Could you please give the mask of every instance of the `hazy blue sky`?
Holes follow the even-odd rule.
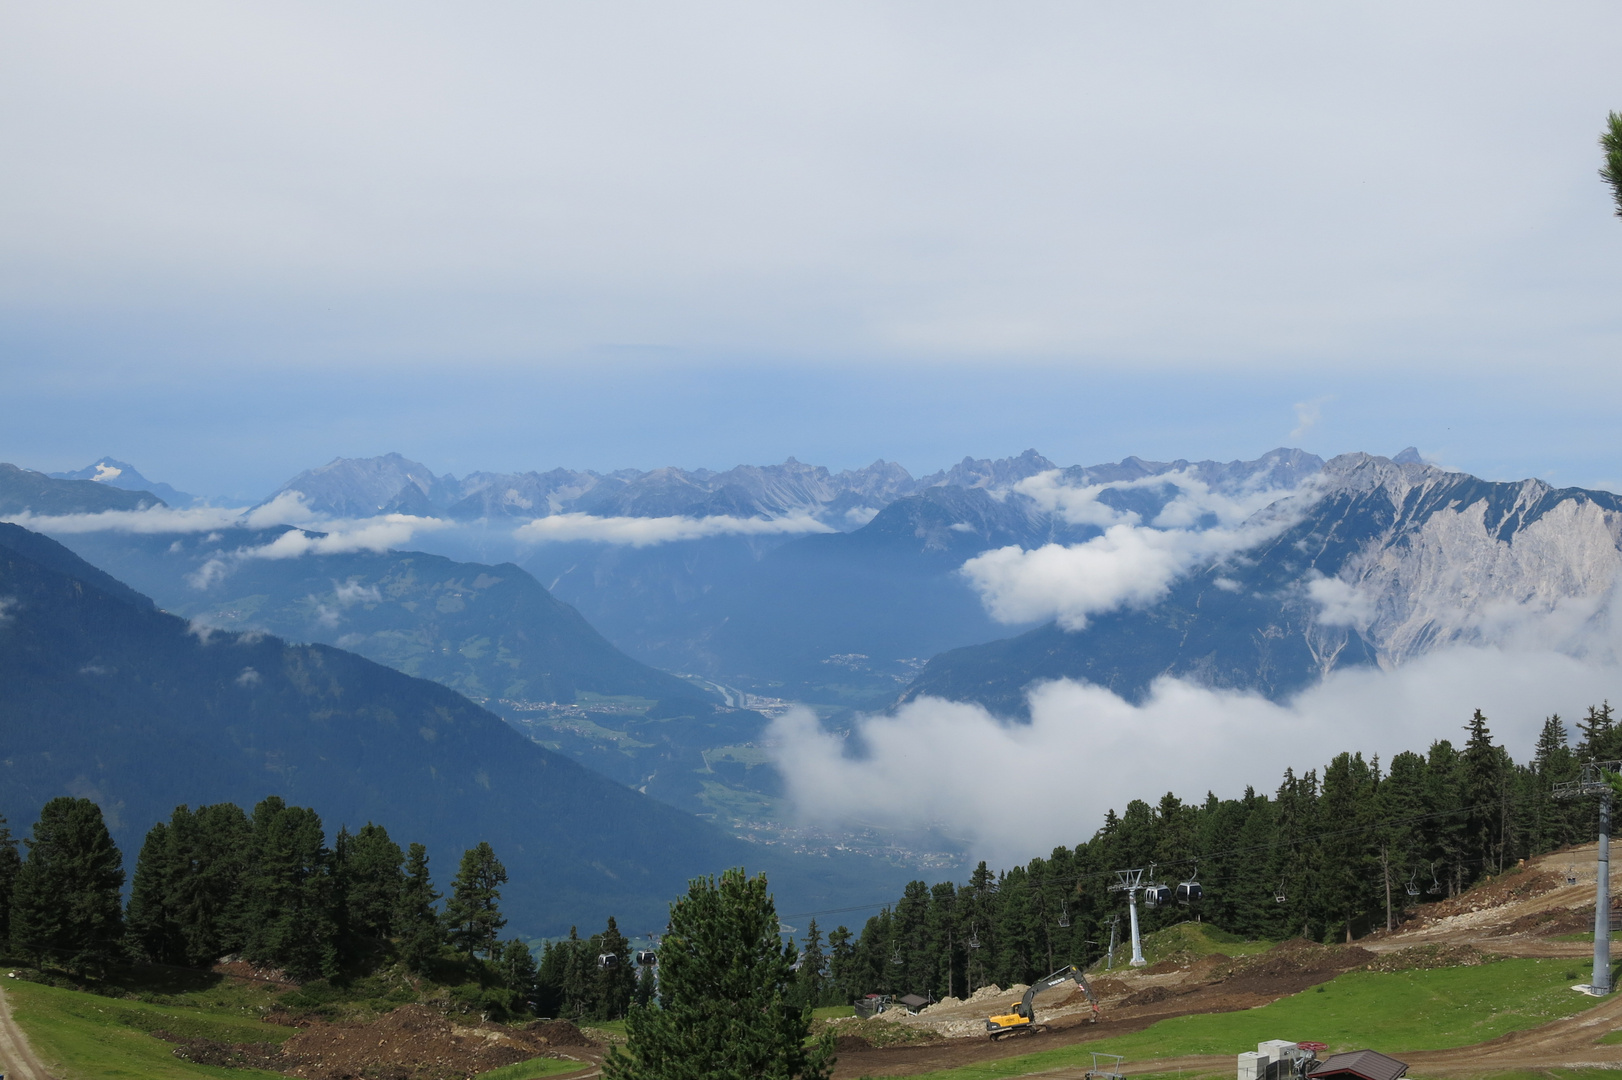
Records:
[[[1033,446],[1064,463],[1142,456],[1250,457],[1279,444],[1392,452],[1411,442],[1442,462],[1490,476],[1621,487],[1622,222],[1610,216],[1595,143],[1608,109],[1622,110],[1622,8],[1614,4],[461,4],[68,3],[0,8],[0,461],[56,470],[110,453],[189,491],[253,496],[330,457],[401,451],[437,469],[731,465],[796,457],[842,468],[885,456],[924,473],[964,455],[1002,456]]]

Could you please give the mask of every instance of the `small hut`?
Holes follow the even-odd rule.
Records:
[[[1356,1051],[1333,1054],[1312,1067],[1309,1074],[1310,1080],[1329,1080],[1334,1077],[1343,1080],[1398,1080],[1405,1076],[1408,1066],[1403,1062],[1375,1051],[1365,1049]]]

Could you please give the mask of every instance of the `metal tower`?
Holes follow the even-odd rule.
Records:
[[[1598,795],[1599,811],[1593,967],[1591,983],[1576,988],[1594,996],[1604,996],[1611,992],[1609,866],[1612,789],[1604,774],[1622,772],[1622,761],[1585,762],[1581,767],[1578,779],[1554,785],[1552,793],[1555,798],[1572,799]]]
[[[1144,869],[1117,870],[1118,883],[1108,888],[1113,892],[1126,892],[1129,904],[1132,956],[1129,964],[1134,967],[1141,967],[1147,965],[1142,953],[1136,899],[1137,893],[1142,887],[1141,880],[1144,873]]]

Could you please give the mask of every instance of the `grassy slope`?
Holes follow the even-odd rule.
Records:
[[[1058,1067],[1091,1064],[1090,1051],[1124,1054],[1130,1062],[1195,1054],[1236,1054],[1270,1038],[1325,1041],[1333,1051],[1367,1048],[1393,1053],[1469,1045],[1575,1013],[1587,1000],[1570,993],[1570,960],[1512,960],[1479,966],[1393,973],[1352,972],[1316,988],[1256,1009],[1173,1018],[1129,1035],[927,1075],[932,1080],[989,1080]]]
[[[555,1059],[542,1058],[502,1067],[479,1074],[476,1080],[534,1080],[579,1070],[583,1067],[581,1062]]]
[[[36,1051],[62,1080],[193,1080],[204,1076],[229,1080],[282,1080],[281,1074],[255,1070],[206,1067],[180,1061],[172,1055],[173,1045],[150,1036],[148,1032],[162,1028],[183,1036],[207,1038],[225,1042],[282,1042],[293,1034],[293,1029],[263,1023],[243,1016],[238,1005],[161,1005],[66,990],[19,980],[8,980],[5,988],[14,1016]]]
[[[5,987],[15,1018],[36,1050],[63,1080],[138,1078],[177,1080],[214,1077],[224,1080],[284,1080],[281,1073],[200,1066],[173,1058],[174,1044],[150,1037],[150,1032],[161,1028],[180,1036],[233,1043],[286,1041],[297,1029],[259,1022],[260,1011],[278,997],[278,988],[260,984],[200,979],[181,981],[192,985],[174,993],[148,994],[149,1001],[110,997],[53,987],[22,980],[7,980]],[[540,1058],[482,1073],[479,1080],[530,1080],[581,1070],[582,1064],[574,1061]],[[329,1010],[363,1020],[399,1002],[380,999],[337,1003]]]

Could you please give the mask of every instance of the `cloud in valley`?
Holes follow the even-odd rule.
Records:
[[[688,517],[602,517],[579,513],[569,513],[534,519],[514,531],[517,539],[534,542],[592,541],[640,548],[670,542],[694,540],[725,535],[753,536],[828,533],[834,529],[806,515],[792,515],[774,519],[726,516]]]
[[[1030,551],[1014,545],[986,552],[966,561],[961,570],[995,620],[1010,624],[1055,619],[1067,630],[1083,630],[1091,616],[1130,606],[1144,606],[1161,598],[1178,578],[1198,565],[1247,548],[1288,527],[1310,506],[1314,485],[1308,484],[1298,493],[1259,487],[1234,494],[1218,492],[1186,472],[1126,482],[1081,486],[1066,485],[1057,470],[1023,480],[1016,489],[1072,524],[1104,527],[1103,535],[1075,545],[1049,544]],[[1144,525],[1138,512],[1119,510],[1099,500],[1108,491],[1169,488],[1177,493]],[[1198,528],[1214,520],[1215,527]]]
[[[934,826],[968,841],[974,854],[1003,866],[1088,838],[1101,824],[1105,811],[1137,797],[1152,802],[1168,790],[1187,800],[1241,795],[1246,784],[1271,793],[1285,768],[1320,768],[1336,753],[1349,750],[1388,757],[1401,750],[1423,751],[1434,738],[1462,741],[1461,727],[1476,706],[1486,711],[1496,736],[1519,761],[1527,758],[1543,717],[1556,711],[1569,718],[1615,691],[1617,670],[1549,651],[1459,648],[1440,651],[1393,671],[1365,668],[1340,671],[1284,704],[1246,693],[1216,691],[1172,678],[1160,679],[1140,706],[1102,688],[1066,680],[1042,684],[1030,693],[1030,723],[999,720],[978,705],[924,698],[857,722],[849,740],[824,730],[810,710],[798,709],[773,721],[768,736],[772,758],[784,777],[789,804],[806,822]]]

